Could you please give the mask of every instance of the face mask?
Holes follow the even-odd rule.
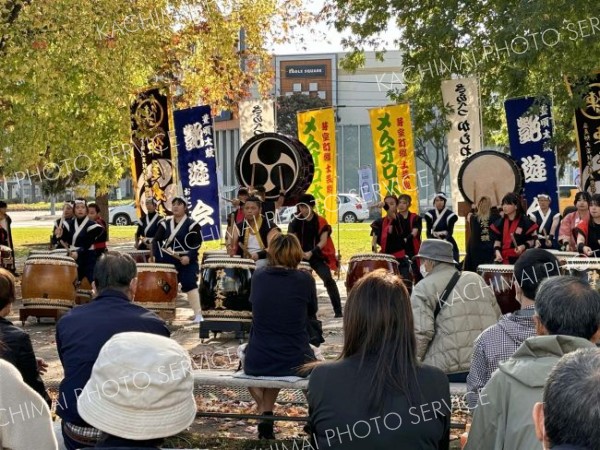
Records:
[[[421,275],[425,278],[428,274],[429,273],[425,267],[424,263],[423,265],[422,263],[419,268],[420,270]]]

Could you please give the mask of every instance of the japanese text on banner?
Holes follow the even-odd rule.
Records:
[[[375,160],[380,193],[384,196],[389,194],[398,195],[402,193],[410,195],[412,207],[418,210],[418,193],[413,135],[410,114],[410,106],[406,104],[401,104],[369,110]]]
[[[558,205],[556,167],[556,157],[554,151],[548,144],[552,137],[553,127],[550,105],[546,104],[535,105],[535,98],[531,97],[510,99],[505,102],[505,107],[511,154],[512,158],[522,167],[524,178],[524,190],[529,212],[537,209],[537,196],[543,192],[551,196],[551,208],[557,211]]]
[[[209,106],[201,106],[185,110],[175,111],[174,117],[177,141],[179,143],[178,164],[184,197],[188,205],[192,219],[198,222],[202,228],[202,236],[204,240],[210,240],[219,239],[220,224],[218,186],[213,131],[213,123]]]
[[[310,151],[315,166],[313,182],[307,192],[313,194],[316,200],[318,213],[326,218],[329,224],[336,224],[338,219],[337,194],[336,144],[335,135],[335,116],[333,108],[327,108],[302,112],[297,113],[299,139]]]

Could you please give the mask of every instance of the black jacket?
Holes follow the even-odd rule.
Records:
[[[44,383],[37,369],[37,363],[29,335],[21,329],[15,326],[9,321],[0,316],[0,357],[14,365],[18,369],[22,376],[25,383],[33,389],[45,399],[49,406],[51,406],[51,400],[45,388]]]

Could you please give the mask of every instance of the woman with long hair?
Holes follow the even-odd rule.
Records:
[[[576,210],[565,215],[560,224],[558,241],[560,248],[564,251],[577,251],[577,232],[576,230],[579,224],[590,220],[589,208],[591,200],[591,196],[588,192],[582,191],[576,194],[574,202]]]
[[[310,317],[315,317],[318,309],[314,280],[309,273],[297,269],[303,257],[303,252],[298,239],[292,234],[276,236],[269,244],[267,257],[269,265],[253,274],[250,298],[252,309],[252,326],[244,356],[244,371],[247,375],[258,376],[302,376],[298,370],[306,363],[316,358],[309,342],[308,322]],[[248,388],[257,405],[259,413],[266,416],[273,415],[273,409],[279,390],[274,388]],[[259,438],[274,439],[273,420],[265,420],[258,425]]]
[[[476,211],[468,214],[467,221],[469,225],[470,232],[464,264],[464,270],[469,271],[476,272],[478,266],[482,264],[491,264],[494,260],[494,244],[489,227],[500,217],[492,211],[491,200],[488,196],[483,196],[478,200]]]
[[[400,448],[430,450],[449,449],[449,431],[451,408],[448,378],[440,369],[418,363],[411,305],[407,289],[398,277],[380,269],[369,274],[358,281],[351,290],[346,304],[343,323],[344,341],[342,352],[335,362],[313,364],[309,381],[308,396],[310,421],[309,426],[319,448],[352,450],[367,449],[396,450]]]
[[[502,202],[503,217],[499,219],[490,226],[494,240],[495,261],[504,264],[514,264],[520,255],[528,249],[533,247],[535,243],[536,233],[538,226],[528,218],[522,204],[520,196],[510,191],[503,197]]]

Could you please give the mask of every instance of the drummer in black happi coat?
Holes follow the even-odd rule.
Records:
[[[538,225],[537,236],[537,240],[535,244],[536,248],[551,249],[558,249],[558,235],[560,223],[560,212],[550,209],[551,198],[548,194],[542,193],[537,196],[539,207],[528,216]]]
[[[453,236],[454,227],[458,219],[457,215],[446,207],[447,201],[447,196],[442,191],[435,194],[433,201],[435,207],[427,212],[423,215],[427,225],[427,239],[433,238],[446,240],[452,244],[453,248],[453,257],[455,261],[459,261],[459,251],[458,246]]]
[[[147,198],[145,203],[147,212],[143,214],[139,221],[135,236],[135,248],[142,250],[150,250],[152,246],[152,241],[157,232],[161,222],[163,219],[156,210],[157,203],[155,199],[151,197]]]

